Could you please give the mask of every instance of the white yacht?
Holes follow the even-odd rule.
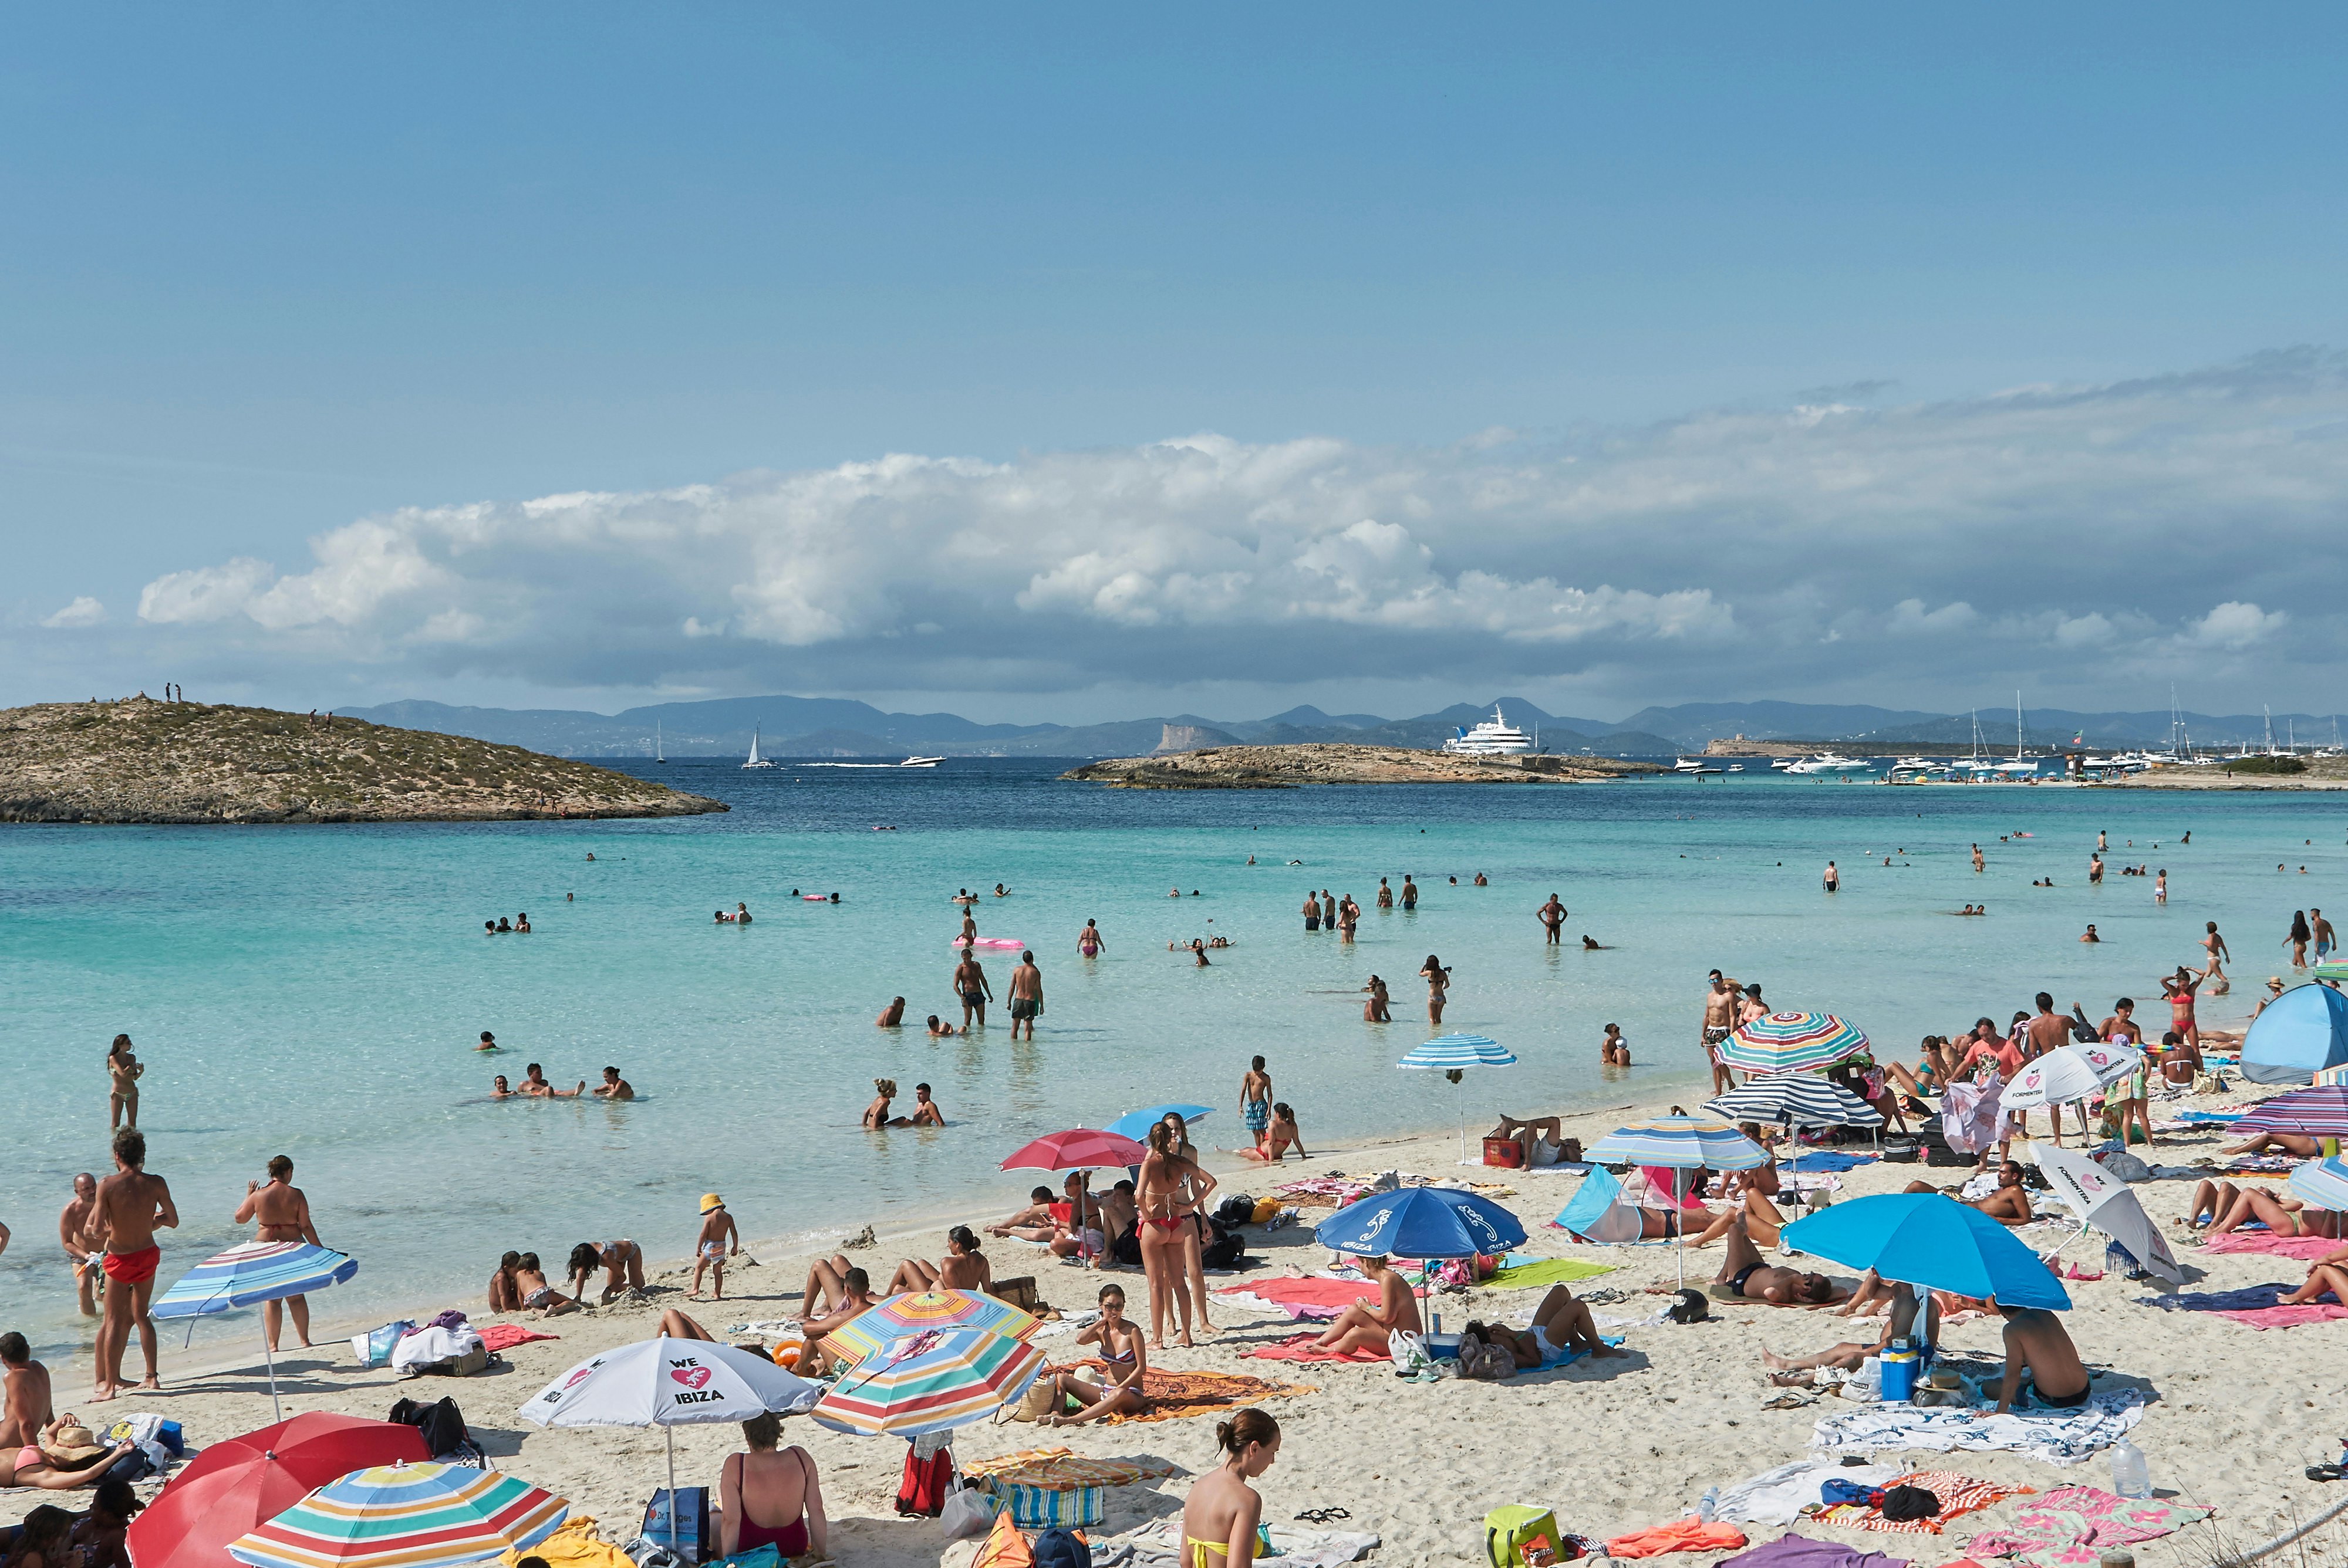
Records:
[[[760,732],[754,727],[754,735],[747,759],[741,766],[746,769],[757,769],[770,768],[776,765],[770,761],[761,758],[759,746]]]
[[[1444,741],[1441,750],[1448,753],[1472,755],[1499,755],[1529,753],[1535,749],[1534,742],[1520,730],[1507,723],[1499,707],[1496,705],[1493,720],[1478,723],[1472,729],[1457,729],[1454,737]]]
[[[1687,775],[1703,776],[1718,775],[1725,771],[1722,767],[1712,764],[1701,758],[1693,759],[1682,757],[1675,760],[1673,771],[1676,774]]]
[[[1846,757],[1829,751],[1814,756],[1804,758],[1792,764],[1787,771],[1799,775],[1836,772],[1866,771],[1871,769],[1871,764],[1867,760]]]
[[[901,768],[935,768],[945,759],[942,756],[916,756],[908,757],[896,765]]]

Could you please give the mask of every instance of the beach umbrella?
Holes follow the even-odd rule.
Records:
[[[1754,1169],[1766,1163],[1768,1153],[1726,1122],[1709,1117],[1666,1115],[1643,1119],[1615,1130],[1584,1151],[1585,1161],[1611,1164],[1623,1163],[1669,1168],[1674,1172],[1672,1192],[1676,1217],[1681,1193],[1677,1171],[1708,1169],[1725,1171]],[[1681,1221],[1675,1217],[1673,1228],[1675,1259],[1682,1286],[1685,1285]]]
[[[150,1316],[159,1318],[190,1318],[189,1339],[192,1341],[193,1319],[295,1296],[304,1296],[351,1279],[358,1269],[356,1260],[345,1254],[299,1241],[255,1242],[240,1245],[201,1263],[150,1303]],[[264,1330],[263,1337],[274,1414],[282,1418],[273,1370],[273,1357]]]
[[[2306,1162],[2293,1169],[2287,1183],[2288,1189],[2307,1203],[2317,1207],[2335,1211],[2348,1211],[2348,1165],[2339,1155]]]
[[[1187,1124],[1210,1114],[1212,1108],[1193,1104],[1169,1102],[1128,1112],[1110,1122],[1106,1131],[1146,1145],[1148,1128],[1169,1112],[1179,1114]]]
[[[890,1296],[824,1337],[824,1341],[843,1361],[859,1362],[891,1343],[932,1329],[974,1328],[1021,1340],[1029,1339],[1042,1325],[1041,1320],[996,1297],[948,1287]]]
[[[1076,1129],[1035,1139],[1001,1162],[1000,1170],[1032,1169],[1054,1172],[1088,1170],[1107,1166],[1129,1166],[1138,1164],[1148,1155],[1146,1145],[1133,1138],[1104,1130]]]
[[[1729,1121],[1777,1121],[1795,1127],[1850,1126],[1882,1127],[1884,1118],[1870,1104],[1837,1082],[1812,1074],[1777,1074],[1756,1078],[1705,1102],[1704,1109]]]
[[[2261,1131],[2312,1137],[2348,1137],[2348,1088],[2326,1085],[2297,1089],[2267,1100],[2236,1120],[2230,1132],[2240,1136]]]
[[[430,1458],[417,1427],[314,1411],[242,1436],[209,1443],[180,1471],[129,1526],[126,1543],[136,1568],[218,1568],[230,1544],[302,1501],[309,1492],[356,1470],[402,1461],[425,1462]]]
[[[2060,1046],[2026,1063],[2003,1089],[2001,1108],[2010,1112],[2067,1104],[2085,1099],[2136,1071],[2144,1062],[2142,1053],[2122,1043],[2080,1042]]]
[[[1882,1278],[1974,1297],[1993,1297],[2006,1306],[2066,1309],[2072,1305],[2061,1284],[2034,1253],[2005,1226],[1974,1208],[1940,1193],[1877,1194],[1850,1199],[1792,1222],[1784,1230],[1781,1246],[1857,1270],[1874,1269]]]
[[[1728,1037],[1712,1048],[1721,1064],[1751,1073],[1768,1074],[1822,1069],[1865,1052],[1869,1042],[1860,1030],[1836,1015],[1820,1012],[1775,1012],[1735,1027]]]
[[[1453,1033],[1433,1038],[1410,1050],[1395,1065],[1402,1070],[1444,1071],[1455,1087],[1461,1083],[1466,1068],[1509,1066],[1519,1060],[1508,1050],[1488,1037],[1467,1033]],[[1461,1110],[1460,1135],[1463,1158],[1466,1151],[1464,1103]]]
[[[1418,1185],[1371,1194],[1335,1212],[1314,1229],[1315,1239],[1330,1250],[1359,1256],[1385,1255],[1421,1259],[1465,1258],[1481,1255],[1498,1256],[1527,1241],[1527,1233],[1514,1214],[1498,1203],[1466,1189]]]
[[[228,1555],[254,1568],[435,1568],[484,1561],[539,1543],[567,1517],[569,1502],[508,1473],[427,1462],[365,1468],[330,1483],[228,1545]]]
[[[822,1426],[851,1435],[891,1434],[908,1439],[947,1430],[986,1417],[1024,1393],[1045,1364],[1043,1352],[1024,1341],[978,1328],[932,1329],[891,1341],[848,1370],[814,1407],[814,1418]]]
[[[2317,1086],[2348,1086],[2348,1065],[2318,1070],[2313,1073],[2312,1083]]]
[[[675,1501],[673,1426],[742,1421],[767,1412],[800,1413],[812,1407],[822,1389],[757,1354],[715,1341],[664,1337],[631,1344],[582,1361],[547,1385],[517,1411],[522,1418],[542,1426],[660,1426],[665,1438],[672,1510]],[[674,1516],[669,1538],[675,1539]]]
[[[2186,1282],[2183,1270],[2127,1184],[2085,1155],[2044,1143],[2033,1144],[2034,1159],[2056,1196],[2080,1218],[2080,1235],[2091,1226],[2119,1243],[2147,1269],[2158,1276],[2173,1289]]]

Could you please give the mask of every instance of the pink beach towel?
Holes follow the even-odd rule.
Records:
[[[1272,1360],[1307,1362],[1313,1361],[1364,1363],[1391,1362],[1391,1357],[1383,1347],[1376,1349],[1341,1353],[1320,1349],[1315,1345],[1316,1335],[1306,1333],[1270,1344],[1256,1347],[1243,1352],[1246,1357]]]
[[[489,1352],[500,1352],[521,1344],[541,1340],[557,1340],[559,1336],[533,1329],[520,1324],[506,1323],[490,1325],[479,1330],[483,1348]]]
[[[2340,1247],[2342,1243],[2328,1238],[2305,1236],[2280,1238],[2270,1232],[2244,1232],[2237,1231],[2209,1237],[2201,1250],[2213,1254],[2261,1253],[2304,1261],[2311,1261]]]
[[[1278,1277],[1220,1287],[1217,1294],[1248,1295],[1278,1307],[1292,1319],[1334,1319],[1348,1304],[1378,1299],[1380,1288],[1371,1282],[1315,1277]]]

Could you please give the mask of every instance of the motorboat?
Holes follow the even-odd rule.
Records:
[[[1719,766],[1711,764],[1702,759],[1693,759],[1682,757],[1675,760],[1673,771],[1678,774],[1696,776],[1706,776],[1722,774],[1726,770]]]
[[[1866,760],[1850,758],[1829,752],[1796,761],[1787,771],[1794,774],[1806,774],[1870,770],[1872,764]]]
[[[901,768],[935,768],[945,759],[942,756],[910,756],[896,765]]]
[[[1441,750],[1447,753],[1477,756],[1526,754],[1535,751],[1535,742],[1522,731],[1507,723],[1499,706],[1496,704],[1493,720],[1481,722],[1468,729],[1456,729],[1455,735],[1443,743]]]

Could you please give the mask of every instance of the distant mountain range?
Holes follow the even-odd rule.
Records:
[[[938,754],[1094,757],[1136,755],[1158,749],[1169,726],[1185,732],[1188,744],[1344,742],[1427,748],[1489,716],[1496,703],[1461,704],[1404,720],[1363,713],[1332,715],[1308,705],[1254,721],[1215,720],[1186,713],[1086,725],[979,723],[951,713],[891,713],[859,701],[778,695],[649,705],[610,715],[583,711],[476,708],[408,700],[348,712],[376,723],[474,737],[561,756],[651,755],[657,733],[673,757],[746,754],[755,728],[765,753],[778,756],[895,758],[916,752]],[[1853,743],[1963,751],[1972,744],[1973,715],[1770,702],[1647,707],[1618,723],[1547,713],[1528,701],[1502,695],[1496,704],[1550,751],[1648,757],[1698,751],[1715,738]],[[2065,744],[2080,735],[2091,748],[2165,744],[2172,721],[2168,712],[2082,713],[2049,709],[2028,713],[2027,742],[2034,749]],[[2195,746],[2261,744],[2266,717],[2187,714],[2185,727]],[[2333,715],[2286,714],[2271,719],[2276,741],[2304,726],[2303,744],[2334,740]],[[1981,717],[1982,740],[1992,750],[2014,744],[2012,717],[1992,711]]]

